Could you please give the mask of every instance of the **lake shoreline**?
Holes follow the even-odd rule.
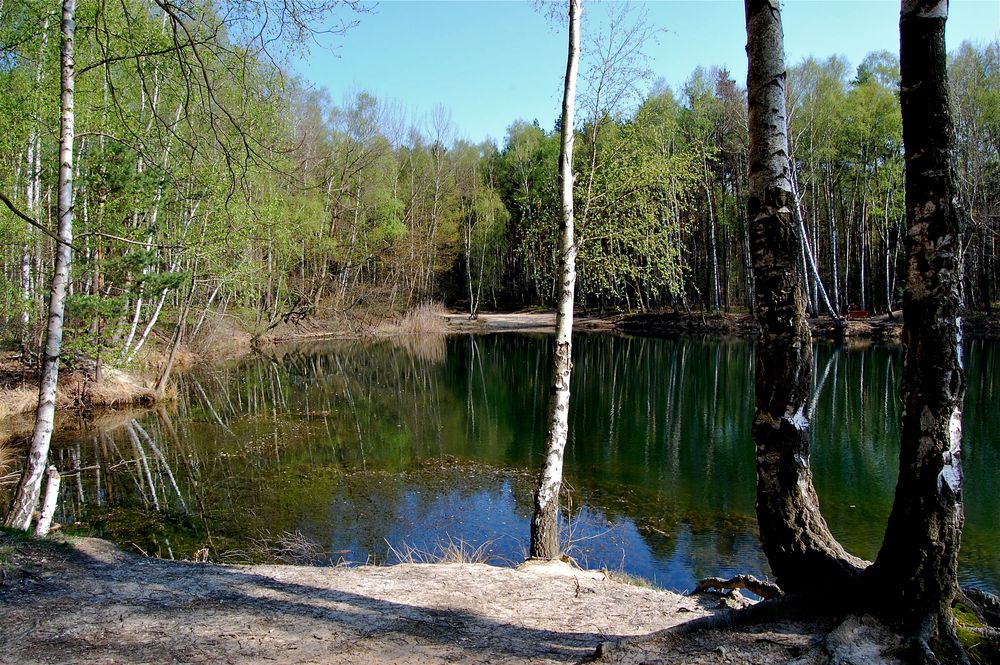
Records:
[[[579,662],[594,645],[594,636],[614,641],[625,630],[648,636],[657,625],[639,629],[633,615],[602,615],[583,609],[564,617],[569,595],[544,589],[536,579],[527,584],[512,568],[501,574],[479,565],[470,573],[447,567],[412,567],[304,568],[280,566],[221,566],[150,559],[122,553],[103,541],[65,556],[47,549],[49,541],[16,542],[9,547],[0,533],[0,599],[7,611],[22,662],[56,662],[63,651],[81,662],[105,662],[111,658],[197,662],[286,660],[293,655],[309,662],[437,662],[522,662],[530,658],[548,662]],[[609,663],[780,663],[808,652],[836,627],[832,621],[699,633],[697,637],[662,636],[613,649]],[[450,337],[449,359],[455,350],[475,347],[491,357],[511,359],[507,343],[546,345],[544,334],[526,336]],[[369,346],[413,359],[422,358],[402,342],[422,339],[420,335],[400,335],[372,345],[378,335],[343,345],[348,349]],[[656,344],[660,342],[635,336],[582,335],[580,351],[595,343]],[[605,594],[605,586],[591,590],[586,572],[573,572],[572,600]],[[296,418],[327,418],[333,413],[329,405],[315,400],[311,409],[290,411]],[[4,558],[8,548],[32,555],[24,576]],[[634,604],[630,585],[607,611],[623,612]],[[487,585],[504,594],[469,608],[469,602]],[[292,483],[320,489],[319,477],[295,471]],[[751,346],[732,339],[715,345],[725,354],[736,348],[749,355]],[[614,630],[590,626],[583,618],[614,616]],[[653,616],[663,620],[668,613],[658,602],[642,611],[642,622]],[[268,350],[252,361],[269,368],[282,358],[279,346],[274,359]],[[689,367],[711,367],[711,356],[689,355]],[[527,625],[526,613],[564,623]],[[59,614],[84,610],[99,596],[97,614]],[[408,595],[415,589],[431,593],[425,605]],[[138,654],[115,651],[123,644],[151,650]],[[730,385],[745,373],[722,373],[722,385]],[[499,619],[489,612],[516,604],[516,610]],[[663,356],[643,376],[654,376],[656,369],[672,364]],[[841,354],[822,344],[819,353],[843,358],[861,354]],[[718,571],[722,559],[716,556],[699,570]],[[544,333],[544,315],[533,315],[527,320]],[[375,614],[390,615],[375,628],[365,622]],[[175,540],[160,556],[182,555]],[[501,330],[518,323],[515,316],[499,320]],[[585,363],[580,357],[580,373],[606,365]],[[691,336],[683,344],[696,347],[709,343]],[[162,633],[181,635],[174,642],[159,639]],[[882,376],[867,371],[865,386]],[[339,570],[358,570],[357,577],[340,576]],[[584,330],[607,324],[584,321]],[[342,376],[338,362],[327,375]],[[294,358],[301,351],[284,346]],[[220,454],[230,458],[233,451],[222,448]],[[255,447],[246,451],[252,457],[261,452]],[[24,600],[3,602],[21,593]],[[138,550],[127,538],[122,546]],[[101,477],[111,480],[107,465]],[[192,579],[205,584],[186,587]],[[301,651],[303,642],[316,650]],[[735,394],[749,394],[739,386]],[[608,494],[608,506],[617,498]]]
[[[574,329],[580,331],[607,331],[633,334],[671,336],[686,335],[720,338],[734,337],[751,338],[759,335],[760,329],[755,319],[747,314],[729,313],[715,314],[658,311],[641,313],[577,313],[574,320]],[[807,318],[814,339],[850,343],[876,343],[897,344],[901,343],[902,317],[900,310],[890,314],[844,318],[842,331],[829,316]],[[449,332],[551,332],[556,324],[554,311],[482,312],[472,321],[466,312],[451,311],[445,316]],[[1000,339],[1000,317],[980,314],[963,317],[963,333],[965,337],[979,339]]]
[[[0,554],[5,570],[0,589],[5,619],[2,629],[6,656],[20,663],[137,661],[148,662],[235,662],[396,663],[400,662],[567,663],[592,660],[600,643],[615,643],[603,660],[618,663],[656,662],[692,664],[734,662],[762,665],[785,661],[805,653],[836,625],[828,618],[777,620],[747,628],[706,630],[693,635],[665,637],[657,631],[732,607],[715,595],[687,596],[619,581],[600,571],[585,571],[561,562],[534,562],[516,569],[466,563],[400,564],[392,566],[318,567],[275,565],[238,566],[144,558],[122,551],[107,541],[90,538],[32,540],[0,532]]]
[[[413,316],[409,313],[372,323],[356,323],[343,318],[317,318],[296,323],[283,323],[256,338],[246,331],[228,331],[195,348],[184,347],[178,354],[177,371],[216,365],[244,357],[252,353],[292,343],[343,339],[374,339],[451,334],[514,332],[519,333],[551,333],[556,325],[554,311],[481,312],[473,321],[466,312],[432,307]],[[153,343],[133,370],[105,369],[101,384],[94,380],[92,363],[60,372],[57,409],[84,412],[149,406],[174,397],[170,389],[160,396],[151,388],[166,357]],[[747,314],[724,313],[715,315],[663,311],[643,313],[577,313],[573,329],[582,332],[607,332],[640,335],[753,338],[760,333],[756,321]],[[0,359],[0,442],[30,433],[37,397],[37,375],[16,353],[8,353]],[[903,322],[899,311],[889,315],[846,319],[842,331],[829,316],[807,319],[815,339],[857,346],[871,343],[900,345]],[[963,318],[963,335],[971,339],[1000,339],[1000,317],[978,314]]]

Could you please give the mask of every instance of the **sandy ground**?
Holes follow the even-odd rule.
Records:
[[[609,662],[617,665],[668,664],[822,665],[902,665],[891,654],[900,643],[872,620],[854,616],[842,622],[829,618],[783,617],[748,628],[714,629],[679,635],[663,634],[662,630],[717,613],[735,603],[712,595],[688,596],[617,581],[600,572],[579,570],[561,562],[528,564],[516,569],[474,564],[403,564],[385,567],[236,566],[152,559],[130,554],[103,540],[79,537],[64,543],[16,538],[0,532],[0,663],[22,665],[38,663],[332,663],[340,664],[535,663]]]
[[[556,312],[520,312],[498,313],[482,313],[474,320],[470,320],[468,313],[450,312],[444,315],[447,325],[447,332],[555,332]],[[615,330],[615,317],[584,316],[578,315],[574,317],[574,329],[593,330]]]
[[[598,643],[626,635],[643,634],[707,613],[706,601],[607,579],[603,573],[577,570],[563,563],[530,565],[522,571],[476,564],[407,564],[387,567],[319,568],[292,566],[231,566],[141,558],[121,551],[104,540],[80,538],[65,547],[10,540],[0,594],[0,663],[120,663],[124,662],[247,663],[275,662],[290,663],[575,663],[592,656]]]

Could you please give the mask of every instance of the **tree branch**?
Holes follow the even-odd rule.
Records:
[[[71,243],[66,243],[55,234],[50,231],[46,227],[23,212],[2,192],[0,192],[0,200],[5,204],[7,208],[24,221],[42,232],[60,244],[66,244],[76,251],[78,248]]]

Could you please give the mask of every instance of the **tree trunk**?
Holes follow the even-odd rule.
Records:
[[[779,0],[745,0],[748,43],[749,176],[748,215],[756,295],[755,312],[762,329],[756,357],[757,368],[753,436],[756,444],[757,474],[757,513],[763,548],[779,585],[787,592],[842,589],[845,579],[857,576],[861,562],[847,554],[832,536],[822,516],[812,481],[809,457],[807,408],[811,392],[812,355],[811,336],[805,320],[805,300],[799,263],[801,259],[799,230],[793,215],[794,205],[785,118],[785,74]]]
[[[7,526],[23,530],[30,528],[33,513],[38,502],[42,478],[46,468],[55,414],[55,404],[62,339],[65,302],[72,254],[73,196],[74,88],[74,60],[75,0],[63,0],[61,32],[61,119],[59,161],[58,238],[55,267],[51,288],[46,338],[40,378],[39,395],[34,428],[25,469],[19,481],[11,507],[6,519]]]
[[[946,67],[945,28],[948,0],[927,1],[903,0],[900,20],[901,103],[904,141],[908,271],[903,300],[904,324],[904,364],[902,384],[903,413],[899,475],[894,503],[881,550],[869,573],[886,610],[918,626],[929,616],[950,617],[950,604],[957,588],[957,563],[963,519],[961,454],[962,434],[962,404],[965,388],[960,339],[961,223],[950,159],[953,134]]]
[[[576,81],[579,62],[579,31],[582,0],[569,0],[569,27],[568,52],[561,123],[560,178],[562,213],[560,221],[561,243],[561,286],[558,303],[553,377],[549,405],[548,429],[546,437],[544,457],[534,503],[534,513],[531,525],[530,554],[532,558],[554,559],[560,555],[558,524],[559,492],[561,486],[564,451],[568,437],[568,419],[572,362],[572,333],[574,297],[576,276],[575,269],[577,249],[574,238],[573,195],[573,173],[574,111]]]
[[[58,502],[61,477],[55,465],[49,465],[47,469],[47,481],[45,494],[41,512],[34,532],[36,537],[43,537],[47,535],[51,527],[52,521]]]
[[[792,210],[802,241],[802,252],[808,266],[815,288],[812,305],[814,313],[818,315],[818,305],[817,300],[821,299],[826,310],[838,327],[843,325],[835,309],[830,301],[820,275],[802,213],[795,172],[791,168],[790,173],[790,183],[795,204]]]
[[[833,291],[833,308],[839,312],[843,311],[840,295],[840,285],[838,267],[838,229],[834,197],[832,190],[831,177],[828,173],[826,180],[826,185],[827,201],[829,221],[829,229],[831,264],[832,285]]]

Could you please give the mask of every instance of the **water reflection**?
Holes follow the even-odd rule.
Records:
[[[324,545],[318,560],[383,561],[392,545],[432,550],[450,537],[486,547],[497,561],[519,561],[526,550],[532,479],[541,457],[551,348],[545,335],[490,335],[374,342],[346,341],[290,347],[225,368],[181,378],[178,402],[158,410],[60,430],[54,451],[60,468],[69,472],[58,519],[154,555],[185,557],[207,546],[215,558],[255,557],[249,544],[287,532],[299,533]],[[623,569],[673,589],[687,589],[702,575],[742,572],[768,574],[755,534],[753,447],[749,432],[753,398],[753,345],[739,340],[651,339],[592,334],[576,339],[571,438],[567,453],[567,535],[573,556],[589,565]],[[895,483],[900,407],[896,394],[900,365],[898,349],[873,347],[842,351],[818,345],[812,410],[816,484],[832,529],[851,551],[868,558],[877,554]],[[1000,589],[997,443],[989,436],[1000,424],[992,405],[999,373],[995,345],[972,342],[967,350],[969,385],[966,412],[966,527],[962,558],[962,579]]]

